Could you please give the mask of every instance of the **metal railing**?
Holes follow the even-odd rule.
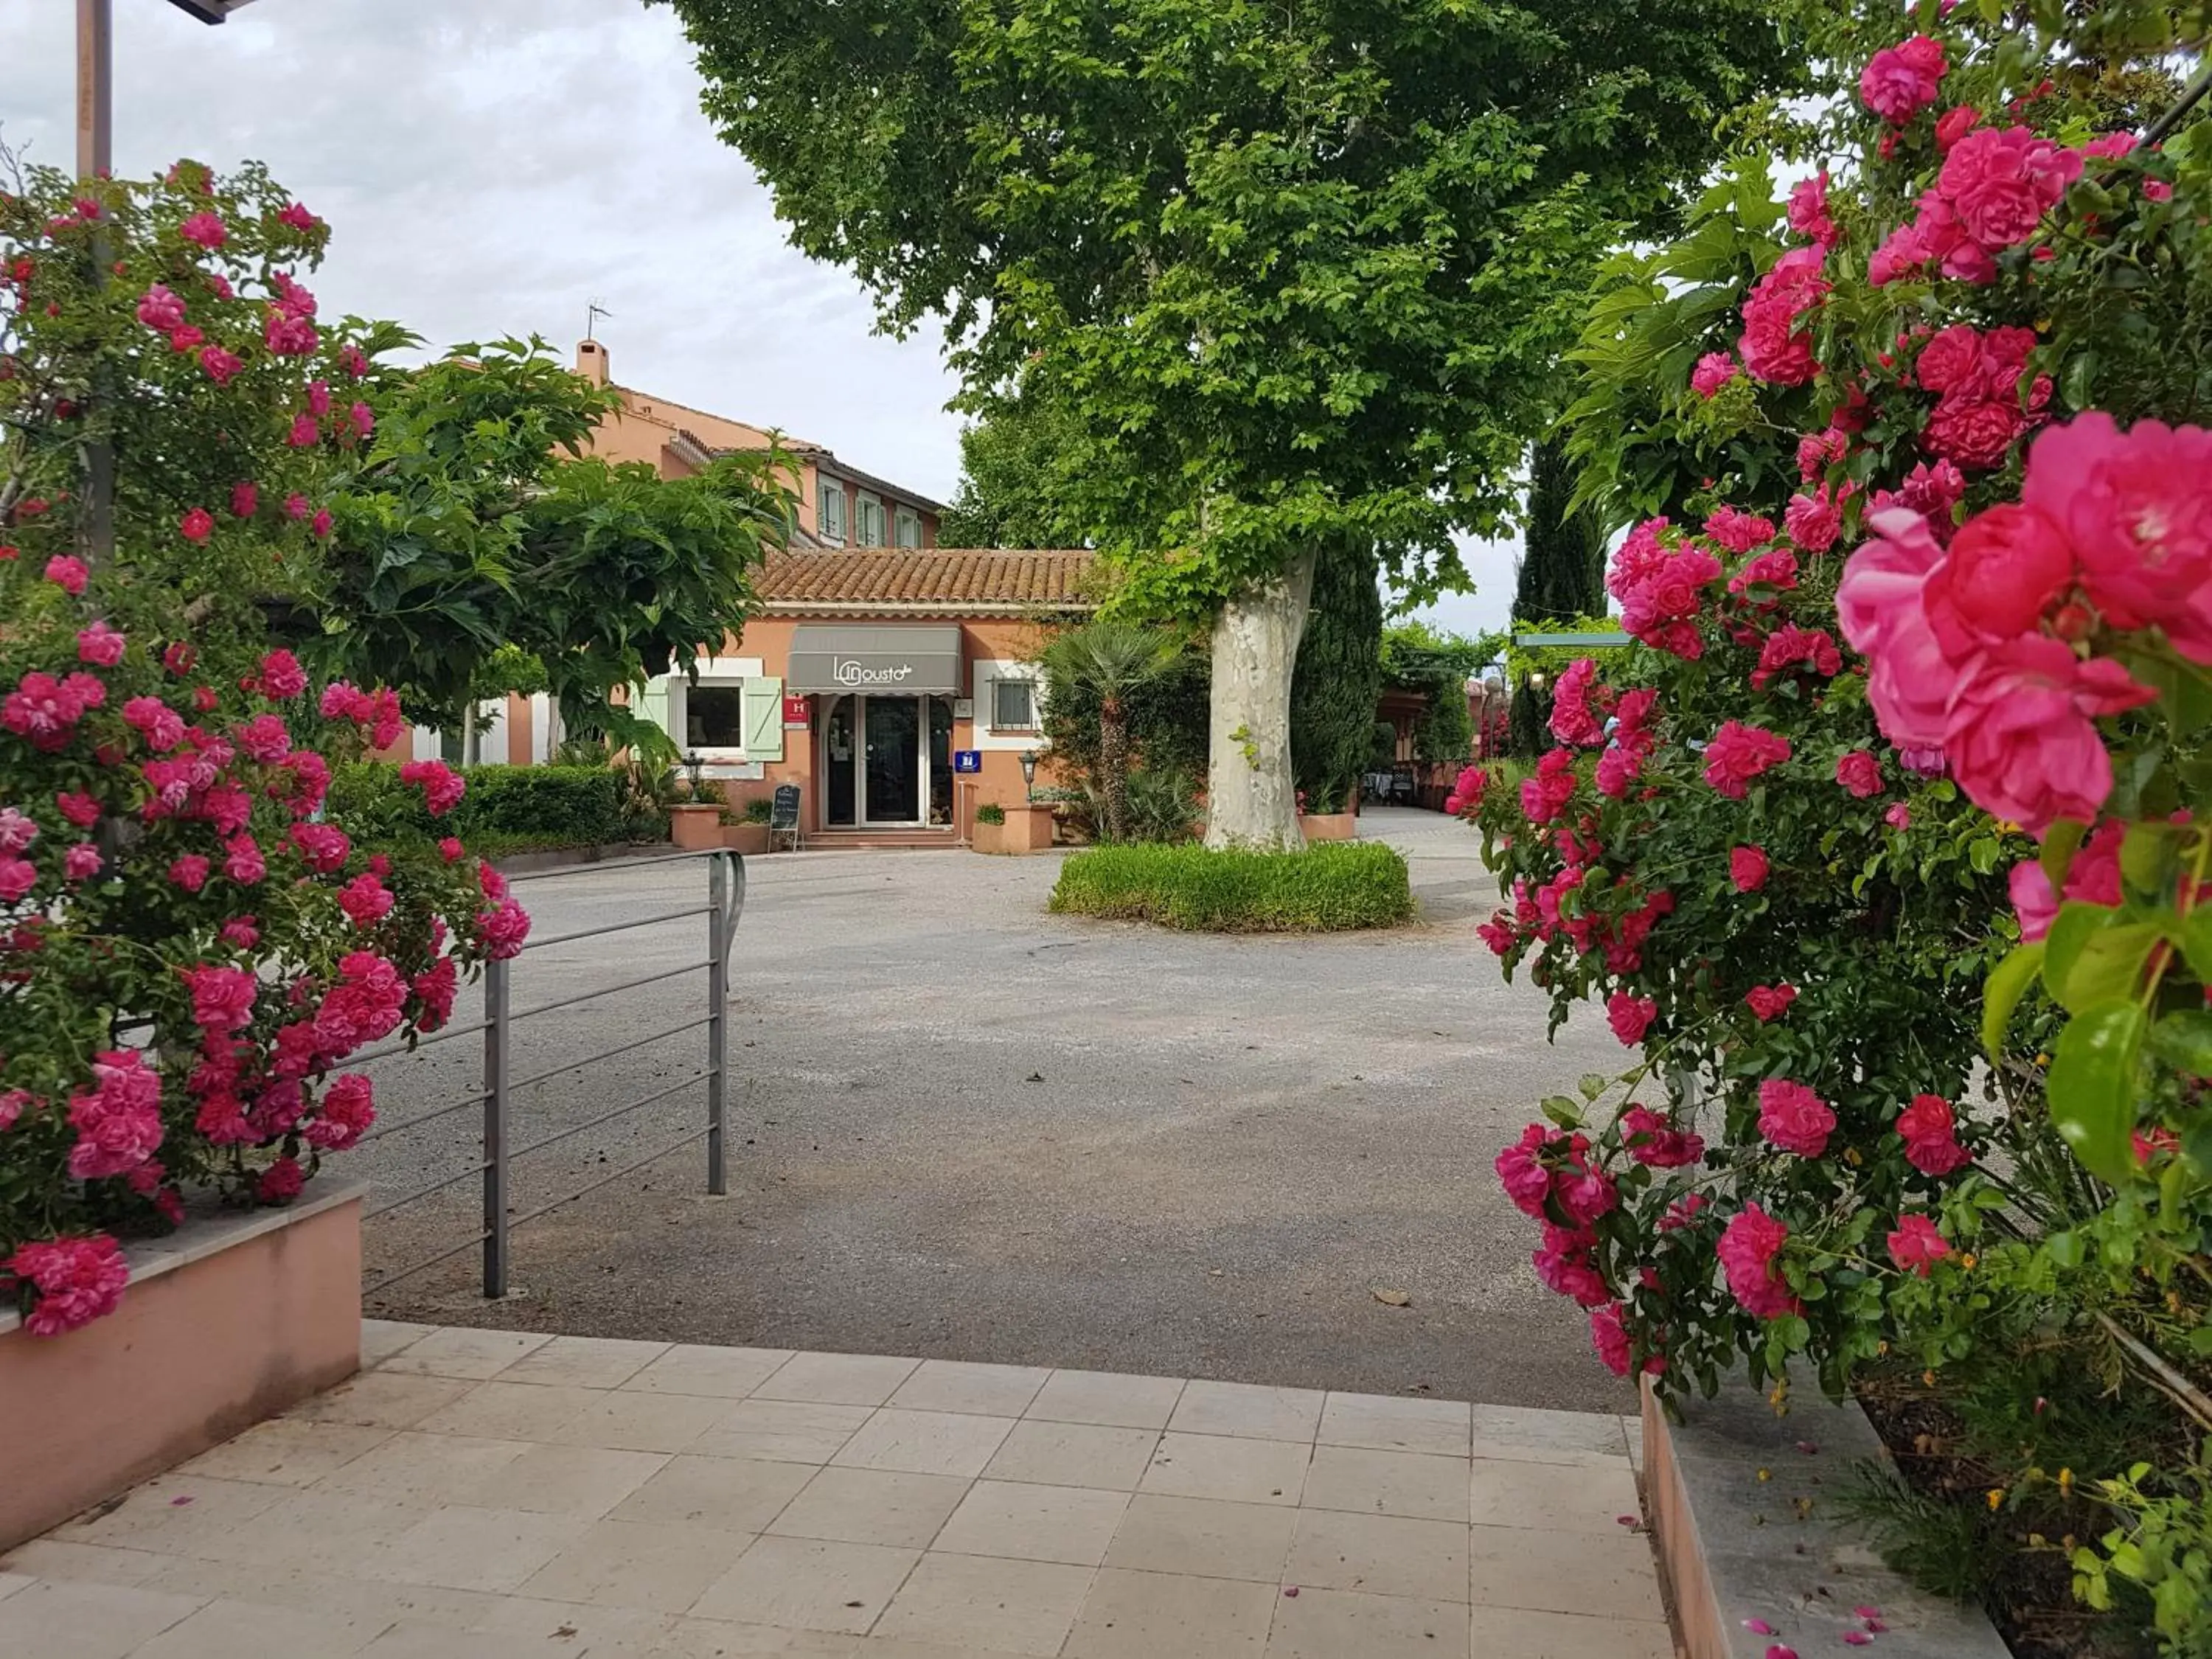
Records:
[[[707,1142],[707,1191],[717,1196],[727,1192],[726,1122],[728,1091],[729,953],[746,892],[742,855],[722,848],[624,862],[624,873],[705,859],[708,875],[707,903],[527,940],[519,954],[705,915],[708,936],[705,958],[516,1010],[511,1006],[513,961],[490,961],[483,971],[483,1018],[470,1024],[448,1025],[412,1043],[393,1043],[356,1057],[354,1064],[409,1056],[438,1043],[480,1034],[483,1039],[482,1085],[461,1097],[372,1129],[360,1144],[404,1133],[480,1105],[483,1117],[479,1163],[380,1203],[362,1217],[370,1219],[481,1176],[483,1222],[477,1234],[437,1254],[381,1275],[362,1292],[369,1294],[481,1245],[483,1296],[494,1299],[507,1294],[511,1231],[704,1137]],[[707,971],[707,1011],[700,1017],[573,1061],[518,1078],[512,1074],[514,1027],[541,1015],[701,970]],[[520,1146],[514,1146],[512,1103],[518,1090],[696,1029],[707,1027],[707,1062],[704,1069],[618,1107]],[[584,1132],[618,1120],[702,1081],[707,1084],[707,1121],[623,1166],[520,1214],[509,1214],[509,1172],[514,1163]],[[605,872],[606,866],[582,866],[510,876],[509,885]]]

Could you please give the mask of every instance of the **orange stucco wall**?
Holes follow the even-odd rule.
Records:
[[[352,1374],[360,1364],[360,1200],[357,1196],[129,1287],[114,1313],[60,1337],[36,1337],[20,1328],[0,1336],[0,1550],[35,1536],[88,1506],[179,1462]]]
[[[929,618],[887,615],[828,618],[761,618],[724,644],[722,656],[760,658],[763,674],[782,678],[787,672],[793,633],[799,625],[945,625],[957,620],[962,634],[963,660],[960,697],[976,694],[973,665],[979,661],[1032,660],[1042,642],[1037,625],[1019,618]],[[830,694],[811,694],[807,729],[784,731],[785,759],[763,762],[764,776],[758,780],[726,780],[723,788],[732,805],[769,796],[780,783],[797,783],[801,788],[801,825],[809,833],[819,832],[825,825],[826,792],[822,786],[822,720]],[[983,748],[981,773],[960,778],[954,797],[961,828],[972,831],[974,811],[982,804],[1015,805],[1024,801],[1027,791],[1018,749]],[[955,718],[951,736],[953,749],[976,748],[980,721]],[[1048,769],[1041,766],[1037,780],[1040,787],[1053,781]]]

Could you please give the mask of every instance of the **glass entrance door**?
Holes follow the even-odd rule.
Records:
[[[824,716],[823,741],[825,781],[826,823],[831,827],[855,827],[859,823],[856,759],[860,698],[845,695],[831,701]]]
[[[866,823],[880,824],[912,824],[921,821],[923,749],[921,699],[912,697],[868,696],[862,699],[865,756],[863,809]]]

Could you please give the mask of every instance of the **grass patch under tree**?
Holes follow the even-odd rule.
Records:
[[[1297,854],[1212,849],[1189,845],[1125,845],[1098,848],[1066,859],[1048,905],[1056,913],[1145,921],[1187,930],[1224,932],[1326,932],[1388,927],[1408,921],[1415,913],[1405,859],[1392,847],[1371,843],[1323,843]]]

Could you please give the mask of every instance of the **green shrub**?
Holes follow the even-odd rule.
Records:
[[[1208,849],[1197,846],[1132,845],[1099,848],[1066,859],[1049,902],[1053,912],[1147,921],[1177,928],[1222,932],[1321,932],[1392,926],[1409,920],[1414,912],[1405,860],[1394,848],[1371,843],[1324,843],[1296,854]]]
[[[1197,817],[1196,785],[1189,775],[1178,769],[1148,768],[1133,771],[1127,780],[1130,837],[1133,842],[1152,843],[1178,843],[1190,841],[1195,834]]]
[[[458,836],[473,848],[493,844],[507,851],[587,845],[623,841],[641,816],[626,794],[625,780],[612,768],[480,766],[466,769],[468,790],[460,805],[445,818],[434,820],[424,806],[421,789],[400,781],[396,765],[370,761],[336,769],[330,790],[330,809],[359,840],[371,844]]]
[[[744,805],[742,815],[743,822],[750,824],[765,824],[772,822],[773,811],[772,801],[768,797],[757,797],[748,800]]]
[[[980,823],[1003,824],[1006,820],[1004,806],[997,803],[984,803],[976,808],[975,821]]]

